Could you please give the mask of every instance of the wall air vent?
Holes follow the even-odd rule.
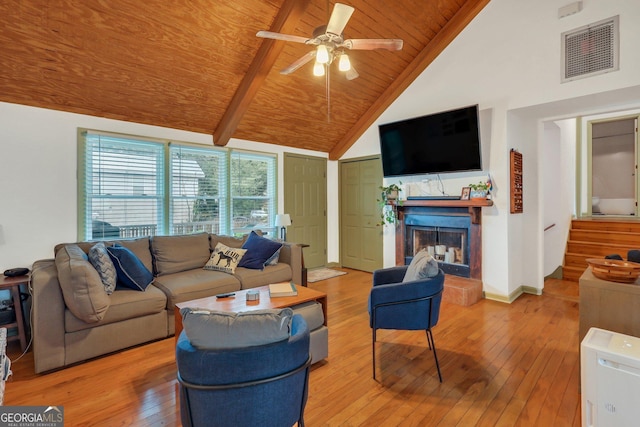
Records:
[[[562,62],[563,66],[562,77],[562,83],[566,82],[605,73],[619,69],[619,16],[611,18],[569,31],[562,34]]]

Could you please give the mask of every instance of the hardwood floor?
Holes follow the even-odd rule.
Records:
[[[511,304],[482,300],[469,308],[443,303],[439,323],[433,330],[444,382],[439,383],[432,353],[428,350],[425,332],[379,331],[377,347],[379,383],[373,380],[371,370],[371,334],[366,306],[372,275],[347,269],[348,274],[309,285],[328,293],[329,359],[312,367],[305,419],[307,426],[580,426],[578,335],[578,287],[576,282],[548,281],[542,296],[524,295]],[[163,340],[45,375],[34,375],[32,352],[12,364],[13,376],[6,385],[5,405],[64,405],[66,426],[180,426],[173,337]],[[12,342],[8,350],[13,361],[20,352]]]

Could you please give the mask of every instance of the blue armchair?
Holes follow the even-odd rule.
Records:
[[[299,315],[294,315],[291,324],[291,337],[287,340],[268,344],[235,349],[215,350],[198,349],[192,346],[184,331],[180,334],[176,349],[176,357],[180,387],[180,404],[182,426],[293,426],[296,422],[300,426],[304,426],[303,414],[308,392],[308,376],[311,359],[309,349],[309,331],[305,320]]]
[[[375,353],[376,329],[413,330],[425,330],[429,347],[433,352],[440,382],[442,382],[442,378],[432,333],[431,329],[436,325],[438,321],[444,282],[444,273],[440,268],[438,274],[432,278],[412,281],[402,282],[408,266],[399,266],[378,270],[373,273],[373,286],[370,292],[368,307],[372,332],[373,377],[376,380],[376,360]]]

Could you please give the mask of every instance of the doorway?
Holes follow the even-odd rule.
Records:
[[[589,129],[591,152],[591,171],[590,175],[591,187],[591,212],[593,216],[637,216],[637,204],[639,183],[637,174],[638,156],[637,117],[626,117],[599,121],[589,122]]]

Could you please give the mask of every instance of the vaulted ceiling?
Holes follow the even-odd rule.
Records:
[[[231,137],[327,152],[332,159],[340,158],[358,138],[485,6],[490,0],[342,0],[356,9],[344,30],[345,38],[399,38],[405,42],[402,51],[348,51],[359,78],[350,81],[333,65],[329,74],[329,100],[325,77],[313,77],[311,61],[289,76],[278,72],[308,52],[311,47],[298,43],[268,40],[256,37],[256,31],[265,30],[307,37],[320,25],[326,24],[335,2],[326,0],[242,0],[230,1],[192,0],[97,0],[83,1],[61,0],[11,0],[0,2],[0,101],[27,105],[211,134],[216,145],[225,145]]]

